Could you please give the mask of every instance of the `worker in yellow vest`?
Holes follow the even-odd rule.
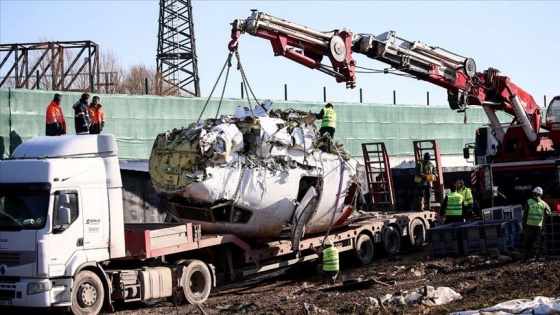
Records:
[[[457,193],[455,185],[450,185],[450,191],[445,197],[440,209],[440,216],[445,218],[445,224],[460,222],[465,222],[465,213],[463,210],[463,204],[464,200],[461,194]]]
[[[461,179],[457,179],[455,184],[457,191],[457,193],[461,194],[463,198],[463,212],[466,217],[470,216],[474,216],[473,207],[473,198],[471,189],[464,186],[464,181]]]
[[[544,220],[544,216],[551,214],[551,211],[549,205],[541,199],[543,192],[542,187],[535,187],[533,191],[533,197],[527,200],[523,213],[523,229],[524,233],[523,252],[523,260],[525,261],[535,256],[537,260],[540,258],[541,252],[541,242],[542,224]]]
[[[322,120],[320,130],[319,129],[320,136],[324,136],[325,134],[329,135],[330,139],[327,139],[325,146],[321,146],[321,150],[325,152],[329,152],[329,148],[334,137],[336,127],[337,117],[333,104],[330,102],[325,105],[319,114],[315,114],[316,118]]]
[[[339,254],[337,249],[330,238],[328,238],[323,242],[323,247],[315,250],[316,254],[321,258],[322,256],[322,264],[319,264],[317,268],[318,273],[323,276],[323,281],[331,285],[335,283],[339,272]]]
[[[431,190],[433,185],[433,181],[437,180],[437,175],[435,169],[435,165],[431,161],[431,156],[429,152],[425,152],[422,160],[418,161],[415,170],[415,175],[414,180],[416,185],[417,193],[417,197],[416,210],[421,211],[429,211],[431,208],[431,204],[430,200],[431,196]]]

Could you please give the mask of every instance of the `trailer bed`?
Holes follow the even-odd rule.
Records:
[[[246,263],[257,262],[269,259],[292,254],[321,246],[325,237],[324,233],[309,235],[302,239],[297,250],[295,252],[290,239],[281,239],[255,245],[247,242],[232,234],[211,234],[203,235],[200,226],[192,223],[143,223],[137,224],[125,224],[125,244],[127,256],[122,259],[141,259],[152,258],[215,246],[222,244],[232,244],[243,250]],[[430,223],[435,221],[437,213],[429,211],[419,212],[363,213],[361,218],[357,218],[349,225],[332,230],[329,236],[334,242],[338,243],[339,251],[346,251],[354,248],[353,239],[361,233],[369,233],[375,243],[381,242],[384,229],[389,225],[398,227],[401,236],[406,236],[410,234],[410,222],[416,219],[424,221],[425,229],[429,229]]]

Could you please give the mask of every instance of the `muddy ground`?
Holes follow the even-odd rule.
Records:
[[[442,257],[430,258],[427,245],[420,251],[409,251],[394,257],[387,257],[376,259],[369,265],[360,267],[352,264],[354,260],[350,254],[342,255],[341,280],[333,286],[323,284],[320,277],[314,271],[314,266],[283,272],[256,280],[250,280],[238,285],[220,289],[215,289],[207,301],[200,307],[191,305],[175,306],[165,300],[150,304],[127,305],[117,311],[117,315],[132,314],[447,314],[453,312],[478,309],[491,306],[507,300],[540,296],[555,297],[560,295],[560,260],[548,260],[521,262],[519,252],[511,251],[506,255],[490,254],[486,253],[461,257]],[[448,287],[461,294],[461,298],[444,305],[431,306],[415,304],[411,305],[393,304],[378,306],[379,298],[401,292],[410,291],[424,286],[441,287]]]

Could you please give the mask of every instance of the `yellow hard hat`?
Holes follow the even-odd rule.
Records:
[[[426,176],[426,180],[430,182],[431,182],[435,180],[435,175],[433,174],[429,174]]]

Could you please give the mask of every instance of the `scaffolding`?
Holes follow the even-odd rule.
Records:
[[[0,69],[2,76],[0,80],[0,87],[8,87],[32,89],[46,89],[64,91],[100,92],[100,70],[99,66],[98,45],[92,41],[70,41],[66,42],[51,42],[0,44]]]
[[[159,29],[158,34],[157,65],[158,81],[156,87],[157,93],[161,95],[177,94],[182,95],[200,96],[199,80],[192,14],[192,9],[191,0],[160,0]]]

